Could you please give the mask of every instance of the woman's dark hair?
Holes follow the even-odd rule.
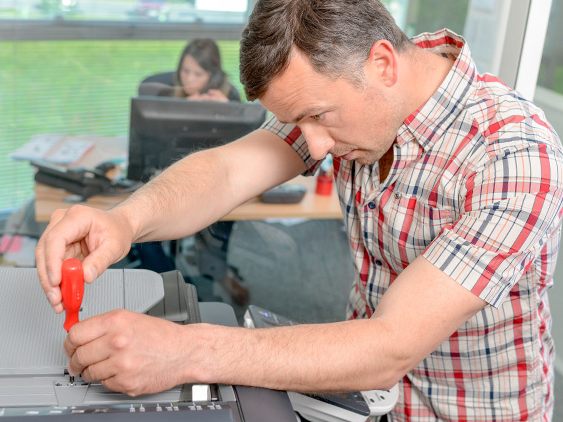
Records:
[[[219,49],[215,41],[211,39],[195,39],[188,43],[182,52],[180,57],[175,75],[175,84],[181,87],[181,80],[180,76],[182,68],[183,59],[187,56],[191,56],[199,65],[203,69],[211,75],[208,83],[203,92],[213,89],[218,89],[223,90],[229,87],[227,77],[221,66],[221,59]]]
[[[240,77],[248,99],[253,100],[263,95],[272,79],[283,71],[288,65],[291,52],[294,46],[307,56],[315,70],[332,77],[346,77],[355,82],[361,81],[363,76],[362,67],[374,42],[387,39],[399,52],[411,44],[404,32],[396,24],[393,18],[379,0],[258,0],[242,36],[240,52]]]

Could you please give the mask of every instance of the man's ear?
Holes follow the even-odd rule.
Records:
[[[374,42],[370,50],[366,66],[369,73],[374,76],[382,84],[387,87],[391,87],[397,82],[398,76],[398,56],[397,52],[391,43],[386,40],[380,40],[375,42]]]

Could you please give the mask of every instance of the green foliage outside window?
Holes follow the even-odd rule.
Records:
[[[127,136],[128,130],[130,98],[136,93],[139,82],[145,77],[154,73],[174,70],[185,41],[113,41],[40,41],[0,42],[0,110],[0,210],[15,207],[31,197],[33,185],[33,176],[29,163],[12,161],[7,155],[26,142],[35,134],[56,133],[72,135],[91,134],[105,136]],[[240,89],[238,65],[239,41],[219,41],[224,67],[234,85]]]

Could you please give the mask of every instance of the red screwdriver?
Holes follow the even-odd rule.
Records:
[[[79,321],[79,313],[82,302],[84,290],[84,278],[82,264],[80,260],[76,258],[65,259],[62,265],[62,276],[60,285],[62,297],[62,303],[66,313],[66,316],[64,324],[64,328],[68,333],[73,325]]]

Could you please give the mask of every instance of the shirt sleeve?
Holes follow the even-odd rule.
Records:
[[[287,124],[279,122],[275,116],[273,116],[265,122],[261,128],[270,131],[284,140],[287,144],[291,146],[304,162],[307,168],[303,175],[308,176],[314,174],[320,165],[321,161],[316,160],[311,157],[304,137],[299,127],[293,124]]]
[[[426,259],[463,286],[493,306],[498,307],[513,287],[530,268],[545,247],[555,236],[559,236],[563,202],[563,162],[561,148],[531,141],[526,145],[511,151],[507,150],[489,158],[484,166],[465,179],[464,195],[464,209],[457,221],[444,227],[440,234],[428,247],[424,253]],[[557,250],[549,250],[556,255]]]

